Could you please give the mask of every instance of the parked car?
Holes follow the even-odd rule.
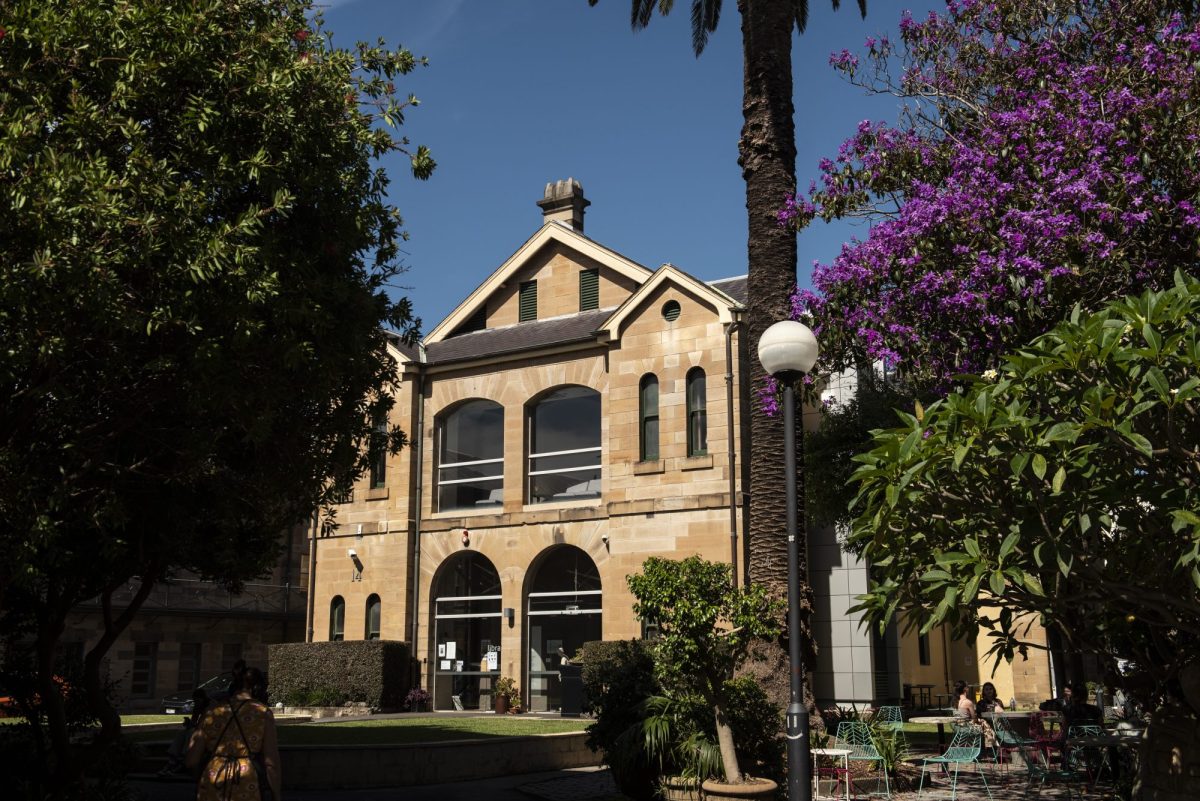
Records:
[[[194,690],[181,691],[163,698],[160,704],[160,708],[163,714],[173,714],[190,715],[193,711],[194,706],[193,695]],[[205,691],[211,700],[219,700],[227,696],[231,679],[230,673],[226,672],[212,677],[200,684],[196,689]]]

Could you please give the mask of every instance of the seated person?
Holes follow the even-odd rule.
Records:
[[[954,692],[956,697],[954,717],[969,723],[978,728],[983,736],[983,743],[985,747],[993,748],[995,744],[995,734],[990,724],[978,716],[976,706],[969,693],[967,683],[959,679],[954,686]]]
[[[977,705],[977,713],[981,715],[992,712],[1005,710],[1005,703],[998,697],[996,689],[993,683],[989,681],[983,684],[981,690],[981,697]]]

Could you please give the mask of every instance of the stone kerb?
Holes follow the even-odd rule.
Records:
[[[342,789],[428,785],[520,774],[600,765],[601,757],[586,746],[586,732],[570,732],[549,735],[396,745],[310,746],[280,746],[285,789]]]
[[[306,716],[312,720],[349,717],[362,717],[371,714],[371,710],[366,703],[357,702],[338,706],[290,706],[284,708],[283,714],[291,716],[295,715]]]

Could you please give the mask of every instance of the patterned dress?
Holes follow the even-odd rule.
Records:
[[[267,722],[273,714],[266,706],[256,701],[233,698],[207,710],[198,730],[205,741],[205,752],[210,755],[200,776],[197,795],[198,801],[257,801],[261,798],[260,783],[268,782],[266,775],[260,775],[262,762],[253,758],[261,755]],[[232,718],[236,711],[237,719]]]

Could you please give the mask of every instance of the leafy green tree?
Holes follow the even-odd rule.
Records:
[[[1069,651],[1132,661],[1152,676],[1158,702],[1200,713],[1200,529],[1200,282],[1177,273],[1174,288],[1119,300],[1092,314],[1079,311],[961,391],[904,417],[903,426],[878,433],[855,476],[859,489],[850,544],[873,563],[874,580],[859,609],[881,624],[903,611],[925,631],[941,623],[950,624],[956,636],[972,640],[981,629],[991,638],[990,652],[1008,658],[1037,645],[1029,636],[1029,612],[1062,633]]]
[[[234,588],[271,564],[280,532],[329,500],[366,467],[371,451],[403,445],[403,431],[372,435],[372,417],[390,406],[386,390],[395,377],[383,327],[411,336],[417,324],[407,300],[391,301],[385,287],[396,271],[402,220],[386,198],[387,176],[372,163],[390,150],[409,152],[415,177],[427,178],[435,165],[424,146],[409,151],[393,131],[416,98],[397,99],[393,80],[419,65],[410,52],[360,44],[354,51],[334,48],[308,0],[198,0],[188,3],[131,3],[120,0],[12,0],[0,5],[0,369],[0,620],[9,641],[31,643],[49,744],[43,775],[63,796],[119,733],[119,718],[104,698],[102,660],[152,588],[183,569]],[[100,599],[105,630],[85,657],[83,682],[90,710],[103,726],[91,746],[73,747],[53,675],[56,647],[70,609],[91,597]],[[113,606],[112,592],[130,583],[139,589],[128,608]]]
[[[795,234],[780,226],[777,214],[781,199],[795,192],[796,141],[791,54],[793,30],[804,33],[808,22],[808,0],[738,0],[736,6],[741,18],[744,67],[743,127],[739,143],[739,161],[745,182],[748,219],[748,331],[742,334],[752,384],[759,387],[768,379],[757,360],[750,356],[763,332],[772,324],[790,316],[789,295],[796,286],[797,256]],[[782,594],[786,586],[786,538],[780,536],[786,516],[783,425],[781,416],[768,414],[755,403],[750,410],[749,490],[751,499],[746,534],[747,574]],[[703,51],[709,35],[717,29],[723,5],[722,0],[693,0],[691,7],[692,44],[698,58]],[[631,0],[631,24],[636,31],[648,25],[656,10],[664,17],[672,11],[675,0]],[[859,11],[865,19],[867,0],[858,0]],[[834,10],[840,6],[840,0],[831,0]],[[593,7],[599,0],[587,0]]]
[[[782,602],[773,600],[764,586],[752,584],[740,588],[734,585],[731,566],[692,557],[679,561],[651,557],[643,563],[643,572],[626,578],[636,601],[633,612],[643,619],[657,622],[661,636],[656,643],[656,668],[662,685],[680,693],[693,693],[702,699],[714,716],[717,740],[726,781],[736,783],[743,781],[731,724],[731,683],[736,669],[746,660],[753,639],[778,636]]]

